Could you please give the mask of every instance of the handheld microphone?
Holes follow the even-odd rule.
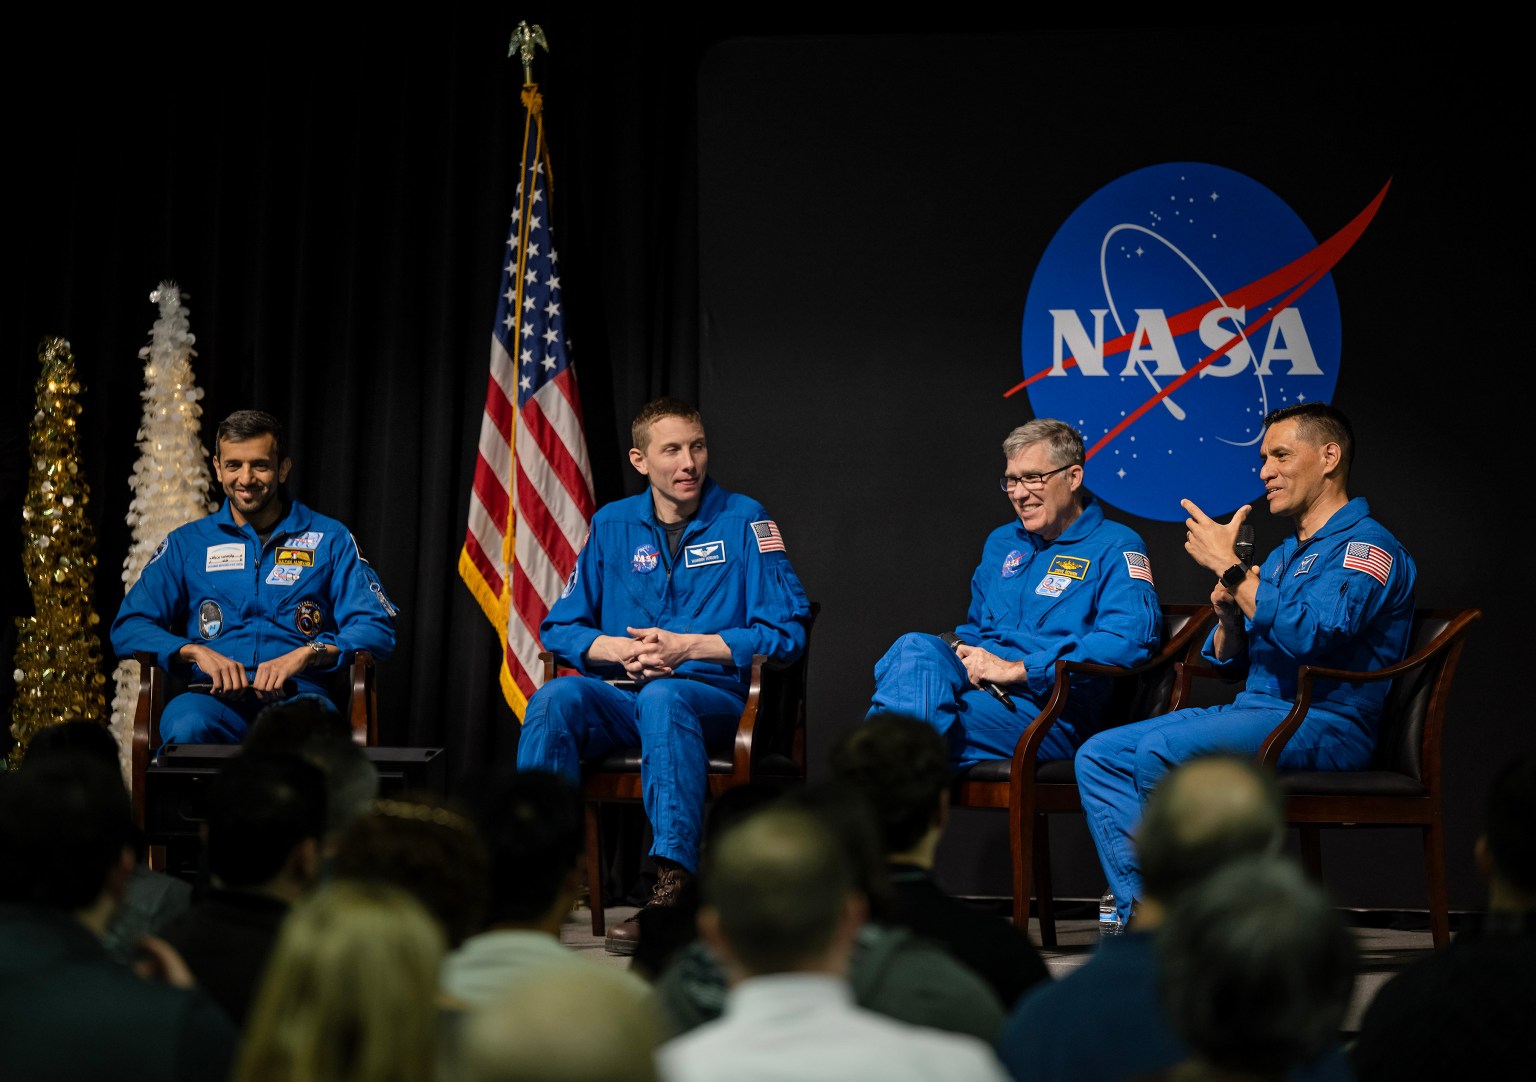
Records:
[[[1234,551],[1239,561],[1246,570],[1252,566],[1252,559],[1254,547],[1254,531],[1251,525],[1245,522],[1239,526],[1236,539],[1234,543]]]
[[[1013,701],[1006,691],[992,681],[982,680],[979,686],[990,694],[1010,710],[1016,709]],[[939,638],[952,648],[956,648],[963,643],[953,632],[947,631],[939,634]]]

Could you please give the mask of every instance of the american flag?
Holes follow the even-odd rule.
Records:
[[[1385,585],[1389,577],[1393,561],[1392,556],[1382,549],[1368,543],[1354,542],[1347,545],[1343,562],[1344,567],[1365,572]]]
[[[773,551],[786,551],[779,529],[773,520],[761,520],[750,524],[756,537],[759,553],[765,553]]]
[[[1132,578],[1140,579],[1150,583],[1154,582],[1149,558],[1144,554],[1124,550],[1123,555],[1127,564],[1129,573]]]
[[[542,120],[542,99],[535,84],[526,84],[521,95],[526,112],[521,171],[509,234],[491,343],[489,377],[464,545],[459,558],[460,574],[495,627],[503,647],[500,682],[508,704],[521,720],[529,697],[541,681],[539,626],[572,570],[588,532],[595,501],[575,374],[568,358],[557,256],[550,237],[551,176]]]

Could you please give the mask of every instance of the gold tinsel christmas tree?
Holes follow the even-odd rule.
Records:
[[[20,762],[33,735],[45,726],[81,719],[104,723],[105,703],[98,616],[91,606],[95,564],[94,533],[86,514],[88,490],[77,456],[80,387],[69,342],[57,336],[43,340],[38,353],[43,369],[36,386],[37,408],[30,434],[30,479],[23,510],[24,569],[34,603],[34,616],[18,618],[19,634],[15,657],[15,694],[11,732],[18,744],[9,752],[12,767]]]

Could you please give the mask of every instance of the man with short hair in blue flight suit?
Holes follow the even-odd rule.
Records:
[[[158,723],[164,743],[240,743],[256,714],[268,704],[301,693],[329,701],[320,674],[350,665],[357,650],[366,650],[382,661],[394,651],[396,610],[345,525],[286,498],[282,489],[292,468],[281,423],[267,412],[241,409],[223,420],[216,431],[215,476],[227,497],[221,510],[171,531],[127,593],[111,630],[111,642],[119,658],[141,651],[154,653],[163,668],[192,665],[192,690],[170,700]]]
[[[1260,477],[1270,513],[1293,519],[1295,532],[1256,569],[1237,558],[1234,541],[1251,508],[1241,506],[1226,523],[1216,522],[1186,498],[1186,551],[1216,577],[1210,598],[1218,620],[1203,648],[1203,657],[1229,680],[1247,679],[1232,704],[1186,709],[1099,733],[1085,742],[1074,761],[1082,805],[1123,924],[1131,918],[1142,887],[1133,834],[1152,789],[1173,765],[1213,751],[1255,755],[1264,739],[1293,707],[1300,664],[1366,672],[1393,665],[1405,657],[1415,605],[1416,564],[1395,537],[1371,516],[1367,501],[1347,495],[1354,440],[1348,417],[1327,403],[1303,403],[1272,410],[1264,419]],[[1389,687],[1385,680],[1359,685],[1321,679],[1315,682],[1308,714],[1279,757],[1279,767],[1317,771],[1362,769],[1372,760],[1378,719]]]
[[[650,854],[659,872],[647,907],[673,905],[682,887],[697,871],[709,748],[729,743],[737,729],[754,654],[787,663],[805,649],[811,606],[788,560],[780,530],[756,500],[724,490],[707,476],[708,446],[699,411],[676,399],[662,398],[645,405],[633,423],[629,461],[648,482],[647,491],[600,508],[567,585],[541,625],[541,644],[582,674],[544,683],[528,701],[518,747],[519,770],[548,770],[579,781],[581,761],[638,744],[642,750],[642,798],[654,838]],[[613,953],[633,954],[639,943],[640,923],[633,917],[610,928],[605,946]]]
[[[1128,667],[1146,660],[1160,645],[1161,612],[1144,543],[1134,531],[1107,518],[1084,484],[1084,445],[1079,431],[1060,420],[1037,418],[1014,429],[1003,442],[1007,473],[998,480],[1018,518],[990,533],[974,576],[968,620],[947,637],[911,632],[900,637],[875,666],[876,685],[867,717],[902,715],[928,721],[947,737],[952,764],[961,770],[982,761],[1011,758],[1018,739],[1052,692],[1056,660],[1065,659]],[[1074,679],[1065,709],[1037,752],[1041,760],[1071,758],[1083,736],[1080,731],[1101,709],[1107,689],[1102,681]]]

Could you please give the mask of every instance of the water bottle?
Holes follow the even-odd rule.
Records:
[[[1098,926],[1100,938],[1120,935],[1123,929],[1122,924],[1117,912],[1115,899],[1111,891],[1106,889],[1099,902],[1099,911]]]

